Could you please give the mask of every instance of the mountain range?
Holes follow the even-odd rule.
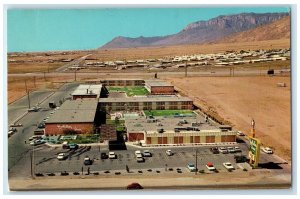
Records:
[[[285,37],[290,32],[288,20],[290,20],[289,13],[265,13],[261,14],[253,13],[240,13],[242,14],[230,15],[222,15],[206,21],[200,21],[189,24],[181,31],[175,34],[165,36],[147,37],[142,37],[132,38],[120,36],[115,38],[99,48],[102,49],[143,47],[158,46],[167,46],[176,45],[195,44],[214,43],[218,41],[228,42],[229,41],[233,42],[237,40],[233,38],[238,38],[242,39],[249,36],[247,32],[258,28],[263,29],[267,25],[271,26],[267,29],[273,28],[274,31],[277,26],[272,26],[272,22],[283,20],[282,25],[280,25],[281,29],[272,33],[272,29],[270,31],[264,31],[265,35],[264,38],[269,34],[277,38],[277,31],[285,31]],[[260,33],[260,31],[253,31],[250,36],[254,37],[255,35]]]

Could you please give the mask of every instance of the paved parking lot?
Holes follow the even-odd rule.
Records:
[[[213,154],[208,146],[161,148],[155,148],[149,149],[152,154],[152,157],[145,157],[145,162],[139,163],[136,161],[134,151],[139,150],[143,151],[143,149],[136,148],[131,146],[127,146],[127,150],[123,150],[115,151],[117,158],[115,159],[101,159],[100,156],[101,152],[108,152],[108,147],[101,146],[100,151],[98,146],[94,146],[89,149],[86,147],[81,147],[75,151],[64,150],[60,148],[47,148],[45,145],[35,149],[34,155],[35,169],[35,173],[57,173],[65,171],[70,172],[81,172],[83,166],[85,172],[89,166],[91,171],[124,170],[126,169],[126,165],[131,169],[165,169],[167,163],[167,168],[185,168],[188,163],[196,163],[196,149],[198,150],[197,154],[198,170],[207,170],[205,164],[211,161],[218,171],[227,170],[223,167],[222,163],[230,161],[236,169],[234,157],[235,154],[240,154],[242,153],[228,154]],[[57,153],[65,152],[69,155],[67,159],[62,161],[57,160]],[[93,161],[93,165],[86,166],[82,163],[85,157],[90,157]],[[242,154],[247,155],[247,146],[241,144],[239,145],[243,150]],[[168,156],[165,151],[170,148],[175,154],[172,156]]]

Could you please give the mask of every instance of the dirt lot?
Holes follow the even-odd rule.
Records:
[[[196,104],[200,106],[204,110],[218,116],[228,123],[231,123],[235,129],[241,130],[249,134],[251,128],[250,124],[253,117],[256,123],[256,137],[260,138],[263,144],[273,147],[276,154],[288,160],[291,160],[291,137],[290,90],[290,77],[273,77],[263,76],[261,77],[199,77],[177,78],[168,78],[168,80],[183,92],[194,100]],[[277,87],[278,82],[285,82],[288,87]]]

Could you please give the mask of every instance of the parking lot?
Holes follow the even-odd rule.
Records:
[[[236,169],[237,167],[235,163],[234,155],[241,154],[246,155],[248,151],[246,144],[239,144],[239,146],[242,150],[242,152],[225,154],[213,154],[210,150],[211,147],[207,146],[187,147],[178,147],[150,148],[152,149],[146,148],[152,153],[152,157],[144,157],[145,161],[141,163],[137,163],[134,151],[139,150],[144,151],[142,149],[131,146],[127,146],[127,150],[123,150],[113,151],[117,154],[117,159],[101,159],[100,154],[104,152],[108,153],[108,146],[101,146],[99,152],[99,146],[85,147],[81,147],[74,151],[57,147],[58,148],[51,148],[44,146],[36,148],[34,152],[35,173],[58,173],[66,171],[69,172],[82,172],[82,167],[85,172],[89,166],[91,172],[98,171],[98,172],[111,170],[126,170],[126,164],[130,170],[139,169],[154,169],[185,168],[188,163],[196,164],[196,148],[197,150],[197,160],[198,170],[207,170],[205,165],[209,162],[212,162],[218,171],[226,171],[225,167],[221,164],[225,162],[231,162]],[[57,155],[62,152],[66,153],[68,156],[66,160],[58,161]],[[85,166],[83,163],[85,157],[90,157],[93,161],[92,165]],[[170,156],[166,154],[166,149],[171,149],[174,155]]]

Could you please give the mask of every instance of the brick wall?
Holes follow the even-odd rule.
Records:
[[[133,141],[144,140],[144,133],[128,133],[128,141],[132,142]]]
[[[45,129],[45,134],[48,135],[61,135],[66,134],[67,131],[72,132],[79,134],[85,134],[90,133],[93,129],[93,123],[74,123],[70,124],[46,124]]]
[[[151,87],[151,94],[174,94],[174,87],[172,86],[154,86],[156,87]]]

